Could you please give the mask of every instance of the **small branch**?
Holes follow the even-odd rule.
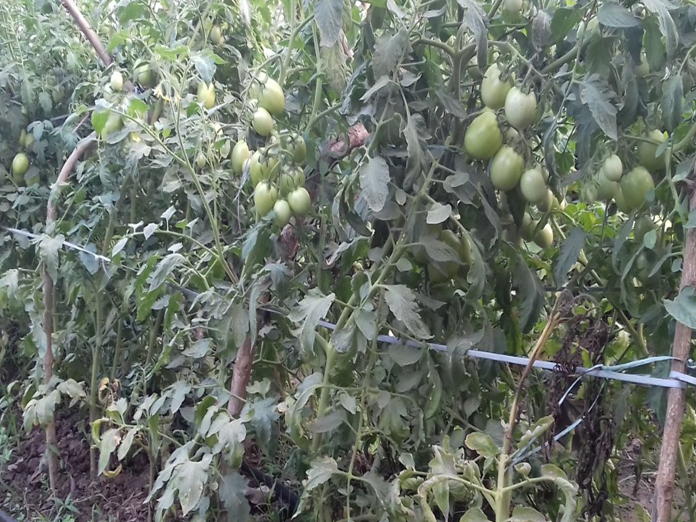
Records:
[[[254,352],[250,337],[248,335],[238,351],[235,361],[233,372],[232,382],[230,388],[230,398],[228,402],[228,412],[231,417],[238,417],[246,403],[247,389],[251,374]]]
[[[90,43],[99,57],[106,66],[110,65],[113,61],[112,57],[107,52],[98,36],[86,20],[73,0],[61,0],[61,2]]]
[[[680,451],[680,437],[685,405],[686,390],[682,388],[670,388],[668,392],[668,399],[665,426],[663,434],[659,465],[656,479],[652,519],[656,522],[669,522],[672,518],[672,507],[675,476],[678,458]],[[686,362],[689,357],[692,332],[690,328],[681,323],[677,322],[675,330],[672,353],[672,371],[686,372]],[[680,289],[696,286],[696,229],[689,229],[686,236],[683,260],[683,268]],[[690,211],[696,210],[696,192],[692,190],[690,197]],[[692,170],[692,181],[694,178],[694,171]]]

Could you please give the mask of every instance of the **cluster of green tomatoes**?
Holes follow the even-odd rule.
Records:
[[[305,186],[305,177],[302,165],[306,157],[307,149],[304,138],[297,133],[277,131],[275,117],[282,115],[285,108],[285,97],[282,87],[274,80],[262,73],[253,82],[250,91],[254,99],[250,104],[252,108],[250,126],[253,131],[264,139],[264,146],[255,151],[250,150],[248,143],[244,140],[239,140],[232,149],[232,168],[237,175],[241,175],[248,170],[250,183],[254,188],[253,196],[255,210],[258,217],[263,217],[274,211],[274,222],[281,227],[285,226],[293,215],[305,215],[311,208],[311,197]]]

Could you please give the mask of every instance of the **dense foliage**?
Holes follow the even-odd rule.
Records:
[[[155,519],[278,517],[247,501],[243,461],[250,452],[262,455],[259,466],[300,494],[296,516],[309,520],[508,520],[619,519],[627,499],[620,478],[656,470],[666,391],[570,375],[574,366],[615,365],[670,353],[675,321],[694,322],[694,291],[679,291],[685,232],[696,225],[686,197],[694,156],[696,7],[667,0],[554,2],[451,0],[350,2],[346,1],[84,0],[79,7],[115,62],[105,66],[59,1],[15,0],[0,5],[0,354],[3,421],[22,411],[24,429],[49,425],[62,410],[77,409],[91,422],[92,474],[113,477],[138,453],[146,453],[152,473],[150,498]],[[693,434],[696,424],[691,393],[683,435],[679,505],[688,520],[696,516]],[[558,361],[560,372],[523,374],[515,368],[466,357],[472,349]],[[55,285],[53,296],[53,378],[45,381],[44,269]],[[65,183],[55,184],[62,165],[82,139],[94,140]],[[253,357],[249,386],[229,391],[243,351]],[[636,370],[666,376],[670,363],[664,357]],[[56,220],[47,224],[46,205],[57,205]],[[428,350],[426,342],[441,343],[447,350]],[[555,441],[578,418],[583,423]],[[402,340],[391,345],[380,334]]]

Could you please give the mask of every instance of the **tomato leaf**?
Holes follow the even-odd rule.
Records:
[[[668,9],[674,9],[678,6],[673,5],[667,0],[644,0],[644,4],[646,8],[657,16],[659,23],[660,30],[664,39],[668,57],[673,56],[676,51],[679,37],[676,25]]]
[[[373,54],[372,67],[375,77],[379,77],[391,74],[406,53],[411,51],[408,32],[406,29],[401,29],[397,34],[385,34],[380,38],[375,46],[375,50]]]
[[[588,106],[595,121],[606,135],[614,140],[618,140],[618,133],[616,119],[617,109],[611,102],[616,96],[606,81],[597,74],[593,74],[585,77],[580,89],[580,94],[582,102]]]
[[[250,511],[249,503],[246,497],[246,493],[248,488],[248,483],[246,478],[236,472],[232,472],[222,477],[222,480],[219,487],[219,496],[230,520],[241,522],[245,522],[249,519]]]
[[[333,474],[338,472],[338,464],[333,458],[324,456],[325,457],[320,457],[312,461],[310,468],[307,472],[307,479],[305,485],[305,490],[309,491],[323,484],[329,480]]]
[[[559,250],[559,254],[555,264],[554,273],[557,288],[561,288],[565,282],[566,277],[570,269],[576,262],[584,244],[586,235],[583,229],[579,228],[574,228],[568,235],[566,239],[561,246]]]
[[[318,0],[315,9],[315,19],[319,32],[321,45],[324,47],[333,47],[339,40],[342,29],[343,0]]]
[[[674,74],[663,88],[663,93],[662,110],[661,112],[663,125],[667,131],[672,132],[678,127],[682,120],[683,98],[683,87],[681,75]]]
[[[301,324],[300,328],[294,332],[300,339],[303,350],[306,354],[312,352],[315,336],[315,330],[319,321],[325,317],[329,309],[335,298],[335,293],[325,296],[316,288],[309,291],[302,301],[297,304],[297,307],[292,310],[288,316],[288,320]]]
[[[411,289],[404,285],[390,285],[385,287],[386,291],[385,296],[385,300],[395,317],[402,322],[415,337],[422,339],[427,339],[432,337],[427,327],[421,318],[419,313],[415,295]]]
[[[625,28],[639,26],[641,22],[638,18],[631,13],[628,9],[624,8],[621,4],[613,2],[606,2],[601,7],[597,15],[597,18],[600,23],[605,26],[615,28]]]
[[[696,300],[695,289],[692,287],[683,287],[675,300],[664,299],[665,308],[670,315],[680,323],[692,329],[696,329]]]
[[[544,302],[544,290],[535,272],[530,269],[522,256],[518,255],[517,265],[514,274],[514,281],[517,291],[517,295],[520,300],[520,329],[526,333],[533,327],[537,320]]]
[[[386,202],[389,190],[388,186],[390,179],[389,168],[384,158],[377,156],[361,167],[359,177],[362,194],[371,210],[378,213],[384,206]]]

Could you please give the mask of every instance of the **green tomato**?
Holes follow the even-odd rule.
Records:
[[[505,12],[512,14],[519,14],[522,9],[523,5],[523,0],[504,0],[503,8]]]
[[[648,75],[650,71],[646,55],[643,51],[641,54],[640,62],[636,68],[636,74],[640,77],[644,77]]]
[[[504,106],[506,97],[512,87],[513,78],[511,77],[504,81],[500,79],[501,71],[497,64],[493,63],[485,72],[481,85],[481,98],[484,104],[489,108],[493,110],[501,109]],[[517,2],[522,3],[521,0],[510,0]]]
[[[304,170],[298,167],[294,169],[294,171],[293,175],[295,186],[298,187],[303,187],[305,184],[305,177]]]
[[[627,214],[631,212],[631,208],[628,204],[624,196],[621,187],[621,183],[619,187],[614,196],[614,201],[616,204],[619,211]]]
[[[156,76],[149,64],[144,64],[135,69],[135,77],[137,82],[145,88],[149,88],[154,87],[156,80]]]
[[[267,110],[270,114],[278,116],[282,113],[285,107],[285,96],[282,87],[275,80],[268,78],[261,86],[258,95],[259,106]]]
[[[118,71],[114,71],[110,78],[110,84],[111,88],[114,92],[118,92],[122,90],[124,82],[122,74]]]
[[[231,158],[232,168],[234,173],[240,176],[243,172],[244,164],[251,154],[249,148],[247,144],[244,140],[239,140],[235,145],[232,151]]]
[[[276,153],[275,153],[267,149],[261,156],[259,160],[263,177],[266,179],[270,179],[275,178],[278,174],[280,170],[280,166],[279,159]]]
[[[525,93],[517,87],[513,87],[506,96],[505,105],[505,114],[509,123],[518,130],[522,130],[534,122],[536,115],[537,101],[534,92]]]
[[[28,136],[26,130],[22,129],[18,141],[19,146],[23,148],[26,147],[26,141]]]
[[[274,204],[273,208],[275,215],[274,221],[278,226],[282,228],[289,222],[291,215],[291,209],[289,204],[285,199],[280,199]]]
[[[643,244],[643,241],[646,234],[656,228],[654,221],[648,216],[642,216],[636,220],[633,231],[635,239],[638,244]]]
[[[288,196],[288,202],[294,214],[299,215],[303,215],[307,213],[311,206],[311,198],[307,190],[303,187],[299,187],[292,191]]]
[[[262,136],[266,136],[270,135],[274,127],[274,120],[269,111],[262,107],[259,107],[255,112],[252,118],[252,127],[258,134]]]
[[[266,181],[262,181],[255,187],[254,194],[254,203],[257,214],[262,217],[269,213],[274,206],[277,200],[277,189],[268,182]]]
[[[509,146],[505,145],[495,155],[490,164],[490,178],[493,185],[496,189],[504,191],[512,190],[517,184],[521,178],[524,167],[524,158]]]
[[[623,177],[621,181],[621,191],[627,205],[632,209],[637,209],[643,204],[648,193],[655,188],[651,174],[644,168],[639,166],[636,167]]]
[[[253,187],[256,187],[264,178],[263,172],[261,168],[261,155],[260,151],[255,151],[251,158],[249,167],[250,169],[250,180]]]
[[[474,119],[467,129],[464,138],[464,146],[467,154],[476,159],[483,160],[491,158],[498,152],[502,145],[502,134],[498,125],[496,116],[494,112],[487,110]]]
[[[199,169],[203,169],[207,162],[206,156],[201,152],[200,151],[197,155],[196,160],[196,165],[197,165]]]
[[[525,199],[531,203],[536,203],[544,198],[547,192],[547,188],[543,174],[539,168],[533,168],[524,172],[520,180],[520,189]]]
[[[611,200],[617,192],[620,185],[619,182],[611,181],[600,171],[597,182],[597,197],[599,200],[606,201]]]
[[[579,42],[585,33],[586,29],[590,32],[585,36],[585,41],[593,39],[601,35],[600,34],[599,22],[596,17],[591,19],[585,25],[585,20],[581,21],[578,27],[576,35],[576,38]]]
[[[534,232],[536,228],[538,222],[533,219],[531,215],[527,212],[524,212],[522,223],[519,230],[521,237],[527,241],[532,241],[534,237]]]
[[[113,112],[109,112],[107,119],[103,127],[99,133],[99,137],[103,138],[119,130],[123,127],[123,122],[120,115]],[[95,116],[103,114],[103,112],[98,113],[95,111],[92,116],[93,123]]]
[[[545,197],[540,200],[540,201],[536,203],[537,208],[543,212],[547,212],[551,210],[557,203],[556,199],[551,189],[547,187]]]
[[[463,263],[465,262],[465,253],[464,246],[460,238],[451,230],[443,230],[440,235],[440,240],[449,246],[458,256]],[[459,263],[453,261],[444,263],[444,271],[450,279],[455,277],[459,271],[460,265]]]
[[[217,25],[214,25],[211,30],[209,36],[210,41],[215,45],[219,45],[221,44],[223,40],[221,28]]]
[[[665,136],[660,130],[653,130],[646,135],[646,138],[650,139],[659,143],[641,142],[640,141],[637,147],[637,153],[640,165],[651,171],[657,171],[665,169],[665,163],[666,149],[657,157],[657,151],[660,145],[659,144],[665,141]]]
[[[304,161],[306,157],[307,150],[305,141],[303,137],[299,134],[293,133],[285,139],[284,148],[292,155],[294,163],[300,163]]]
[[[287,173],[283,173],[280,177],[279,184],[279,191],[281,196],[284,197],[291,193],[296,187],[293,175]]]
[[[541,230],[537,231],[534,237],[534,242],[541,248],[548,248],[553,245],[554,237],[553,230],[550,223],[547,223]]]
[[[605,176],[609,181],[618,182],[620,181],[623,171],[623,165],[620,158],[616,154],[612,154],[606,158],[603,164],[602,169]]]
[[[597,201],[598,195],[598,186],[594,183],[588,183],[583,186],[581,193],[581,199],[587,203],[587,204],[591,204]]]
[[[215,88],[212,83],[208,86],[205,82],[201,81],[198,85],[197,96],[198,102],[202,105],[207,109],[210,109],[215,106],[216,97],[215,96]]]
[[[24,176],[28,169],[29,165],[29,160],[26,154],[22,153],[18,153],[13,159],[11,168],[15,182],[20,183],[16,180],[23,180]]]

